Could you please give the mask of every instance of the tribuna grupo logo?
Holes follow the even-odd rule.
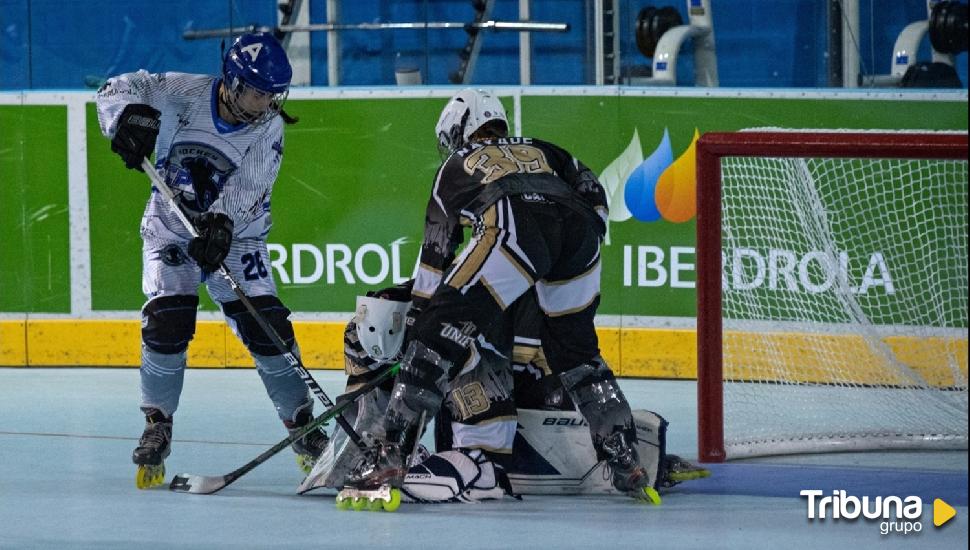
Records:
[[[906,535],[921,532],[923,527],[921,520],[923,509],[922,499],[917,496],[877,496],[873,497],[865,496],[859,497],[847,494],[846,490],[833,490],[831,495],[827,495],[821,490],[801,490],[800,495],[807,498],[807,518],[812,521],[830,519],[835,520],[856,520],[861,517],[867,520],[879,520],[879,530],[881,535],[897,534]],[[955,516],[955,510],[941,499],[935,499],[933,506],[933,522],[936,527],[940,527]]]

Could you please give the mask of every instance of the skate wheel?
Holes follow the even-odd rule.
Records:
[[[310,474],[315,463],[315,459],[309,455],[297,454],[296,459],[297,463],[302,472],[306,475]]]
[[[368,511],[376,512],[380,512],[382,510],[384,502],[383,500],[378,498],[379,499],[370,500],[367,505]]]
[[[708,469],[697,469],[681,472],[671,472],[669,475],[669,479],[676,482],[688,481],[710,477],[711,473]]]
[[[355,497],[352,499],[351,506],[354,511],[363,511],[367,507],[368,503],[367,498],[363,497]]]
[[[338,495],[335,500],[335,504],[338,510],[349,510],[351,507],[351,499],[342,497]]]
[[[644,487],[642,490],[642,495],[638,495],[638,499],[644,502],[648,503],[652,505],[659,506],[662,502],[661,498],[657,490],[652,487]]]
[[[159,465],[139,465],[136,472],[136,487],[139,489],[149,489],[164,484],[165,478],[165,468],[163,463]]]
[[[396,488],[392,488],[390,491],[390,501],[381,501],[381,505],[384,511],[391,512],[396,511],[399,507],[401,503],[401,495],[400,490]]]

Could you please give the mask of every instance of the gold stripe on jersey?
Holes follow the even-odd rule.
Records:
[[[419,268],[424,269],[430,272],[439,275],[443,274],[442,270],[436,268],[429,265],[425,263],[419,263]]]
[[[535,366],[541,369],[546,376],[551,376],[552,372],[544,353],[544,350],[540,347],[535,357],[533,358],[532,363]]]
[[[507,305],[501,298],[499,294],[492,286],[487,280],[484,276],[480,280],[481,283],[491,295],[494,300],[499,306],[503,311],[507,309]]]
[[[543,310],[547,316],[552,317],[559,317],[572,314],[577,313],[584,310],[590,306],[599,294],[599,292],[585,303],[572,308],[562,310],[558,310],[554,312]]]
[[[513,252],[503,245],[500,250],[503,255],[507,258],[509,262],[523,277],[527,282],[530,287],[535,284],[535,280],[526,267],[523,266],[520,259]]]
[[[496,227],[497,213],[496,205],[492,205],[483,213],[482,218],[484,228],[480,234],[475,237],[461,257],[461,263],[452,271],[452,275],[447,279],[447,284],[459,290],[470,282],[480,270],[497,242],[500,229]]]
[[[412,295],[422,298],[430,299],[441,280],[442,271],[424,263],[419,263],[417,272],[412,290]]]
[[[513,348],[512,359],[513,363],[522,364],[527,364],[533,362],[540,350],[540,347],[521,345],[516,344]]]

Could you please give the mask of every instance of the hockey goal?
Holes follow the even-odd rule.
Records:
[[[706,134],[697,142],[698,400],[700,460],[711,462],[761,455],[908,448],[967,448],[968,198],[967,134],[939,133],[804,131],[748,131]]]

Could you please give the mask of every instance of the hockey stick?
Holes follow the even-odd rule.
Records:
[[[332,408],[334,404],[306,369],[300,360],[282,339],[277,332],[263,317],[255,308],[225,263],[221,262],[219,267],[220,271],[240,301],[287,361],[297,372],[306,385],[317,398],[323,403],[325,407]],[[172,210],[193,237],[199,237],[198,231],[185,214],[176,200],[173,192],[156,171],[147,157],[142,159],[141,167],[149,177],[153,184],[164,196]],[[336,421],[358,447],[364,450],[366,446],[357,432],[342,416],[338,414]]]
[[[188,474],[179,474],[174,477],[169,487],[170,491],[197,494],[212,494],[224,488],[296,441],[300,439],[312,430],[318,428],[331,418],[337,417],[360,397],[369,392],[385,380],[397,373],[400,367],[396,364],[388,368],[374,379],[358,389],[345,395],[340,404],[331,407],[322,413],[296,433],[279,442],[242,466],[223,476],[204,476]]]

